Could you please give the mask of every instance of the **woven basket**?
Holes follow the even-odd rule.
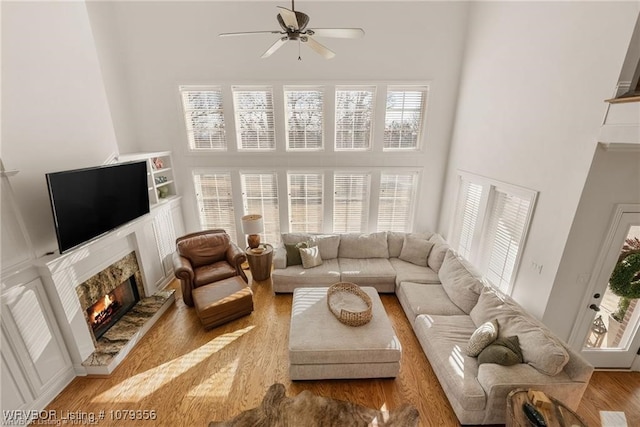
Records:
[[[329,287],[327,294],[327,302],[329,309],[340,322],[349,326],[361,326],[369,322],[372,317],[372,302],[370,297],[360,287],[353,283],[347,282],[339,282]],[[339,308],[335,306],[335,298],[340,293],[346,293],[354,295],[360,298],[365,304],[367,308],[362,311],[351,311],[344,308]]]

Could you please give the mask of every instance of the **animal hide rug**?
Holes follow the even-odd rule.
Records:
[[[315,395],[308,391],[304,391],[294,397],[286,397],[284,384],[276,383],[269,388],[260,406],[244,411],[228,421],[216,422],[211,422],[208,427],[292,427],[303,426],[307,427],[320,426],[363,427],[369,426],[392,427],[417,427],[419,416],[417,409],[409,405],[404,405],[397,409],[389,412],[372,409],[356,404]]]

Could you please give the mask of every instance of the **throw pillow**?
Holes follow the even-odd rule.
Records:
[[[434,245],[434,243],[427,240],[421,239],[408,235],[404,240],[399,259],[409,262],[413,264],[426,267],[428,256]]]
[[[478,364],[489,363],[494,363],[505,366],[509,366],[521,363],[523,363],[523,357],[520,349],[518,335],[504,338],[499,338],[483,350],[481,352],[478,356]]]
[[[480,325],[472,335],[465,349],[466,354],[471,357],[477,357],[483,350],[497,339],[499,327],[497,320],[493,320]]]
[[[453,303],[463,310],[468,315],[477,303],[480,295],[483,291],[484,285],[475,274],[475,269],[458,254],[450,249],[447,252],[442,265],[438,274],[443,288]]]
[[[286,251],[286,267],[297,265],[302,265],[302,261],[299,249],[298,244],[284,244]]]
[[[323,261],[320,255],[319,247],[315,246],[314,247],[304,248],[300,248],[299,250],[302,261],[303,268],[307,269],[321,265]]]

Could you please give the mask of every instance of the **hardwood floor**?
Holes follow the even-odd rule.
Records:
[[[184,305],[178,293],[175,302],[109,378],[77,377],[47,408],[60,414],[79,411],[98,415],[102,410],[105,417],[96,424],[102,426],[142,425],[179,426],[206,426],[209,421],[226,419],[260,403],[267,388],[275,382],[283,382],[290,397],[306,389],[321,395],[354,402],[374,408],[391,409],[410,402],[420,411],[421,426],[456,426],[458,422],[395,296],[382,294],[382,300],[403,347],[400,375],[394,379],[305,381],[292,383],[288,378],[287,344],[292,295],[274,295],[269,281],[253,283],[255,311],[250,315],[209,331],[203,329],[193,309]],[[629,426],[640,425],[640,373],[596,372],[582,402],[579,412],[591,427],[600,425],[598,410],[625,411]],[[155,411],[156,421],[122,421],[122,416],[138,410]],[[179,287],[175,281],[172,286]]]

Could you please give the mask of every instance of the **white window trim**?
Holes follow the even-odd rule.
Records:
[[[311,153],[316,152],[320,152],[325,150],[326,130],[326,105],[327,91],[325,87],[320,85],[284,85],[282,89],[283,97],[284,120],[285,136],[285,150],[289,152]],[[288,115],[289,111],[287,108],[287,98],[286,93],[295,91],[317,91],[322,92],[322,106],[321,110],[322,122],[322,137],[320,147],[314,148],[290,148],[289,143],[289,126]]]
[[[404,148],[395,147],[389,148],[384,148],[384,133],[382,137],[383,152],[399,152],[401,153],[422,151],[423,144],[427,144],[423,140],[426,133],[425,131],[427,124],[427,113],[429,108],[430,92],[430,85],[387,85],[385,93],[385,97],[388,92],[393,91],[419,91],[424,93],[423,104],[421,114],[421,121],[418,134],[416,147]],[[385,103],[384,114],[385,122],[383,125],[383,130],[386,126],[386,105]]]
[[[377,97],[380,89],[379,85],[371,84],[364,84],[360,85],[336,85],[334,92],[334,108],[333,115],[334,135],[333,150],[336,152],[369,152],[373,150],[374,143],[376,139],[375,131],[376,125]],[[338,111],[337,104],[337,95],[339,91],[366,91],[368,90],[372,90],[371,112],[371,116],[369,132],[369,140],[366,148],[341,148],[337,147],[337,134],[338,130],[336,116]]]
[[[196,154],[205,153],[216,153],[227,152],[229,148],[229,141],[228,137],[229,133],[228,111],[225,111],[225,101],[224,88],[220,85],[212,85],[208,86],[196,85],[179,85],[178,88],[179,101],[182,112],[184,134],[187,139],[187,148],[188,152]],[[189,127],[187,116],[188,111],[184,103],[184,92],[189,92],[192,91],[219,91],[223,100],[222,111],[224,126],[224,132],[225,136],[224,141],[224,147],[214,148],[200,148],[192,147],[192,141],[190,141],[190,136]]]
[[[483,186],[483,194],[480,203],[472,247],[470,261],[484,273],[486,269],[490,254],[480,249],[488,243],[485,241],[489,224],[489,212],[493,204],[496,189],[521,198],[529,200],[530,205],[524,225],[519,244],[519,250],[515,260],[512,276],[508,287],[504,292],[510,296],[517,279],[522,258],[524,253],[531,222],[535,209],[538,193],[534,190],[464,171],[458,170],[458,180],[453,217],[449,228],[450,244],[456,249],[459,243],[455,232],[456,222],[455,217],[459,208],[460,194],[463,180]]]
[[[277,128],[276,105],[275,94],[272,85],[232,85],[230,88],[233,108],[232,109],[234,119],[237,153],[267,153],[276,151],[278,143],[277,142],[278,138],[276,128]],[[273,125],[274,145],[270,148],[243,148],[241,134],[242,130],[239,124],[239,115],[240,111],[237,108],[235,97],[235,91],[241,92],[246,91],[268,91],[271,95],[272,107],[271,111],[273,115]]]

